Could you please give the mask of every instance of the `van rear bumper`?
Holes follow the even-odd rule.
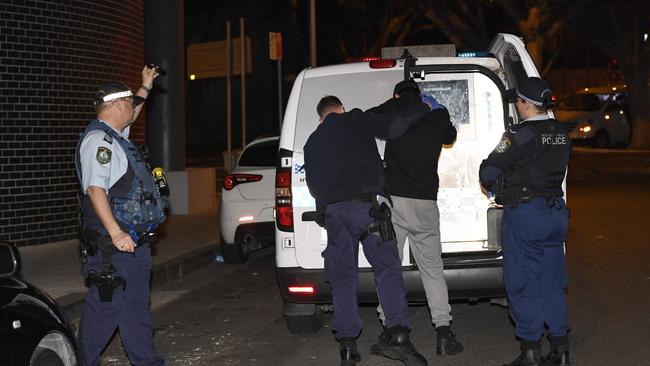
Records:
[[[505,296],[502,265],[502,259],[493,259],[491,260],[482,260],[480,264],[472,263],[445,263],[444,275],[447,283],[450,299],[471,299],[501,297]],[[291,268],[277,268],[277,276],[279,287],[283,297],[287,302],[302,303],[330,304],[332,302],[331,295],[331,289],[325,278],[325,274],[323,269],[312,270],[293,267]],[[417,266],[403,267],[403,275],[404,283],[407,293],[407,300],[412,303],[426,302],[426,297]],[[358,302],[363,303],[374,303],[378,301],[372,269],[359,269],[358,284]],[[289,286],[313,286],[315,290],[313,294],[297,293],[292,293],[288,291]]]

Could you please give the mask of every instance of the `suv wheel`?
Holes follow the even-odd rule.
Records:
[[[608,134],[606,131],[602,130],[598,131],[594,138],[594,139],[593,143],[595,147],[600,148],[604,148],[609,146],[610,142]]]
[[[321,306],[314,304],[306,304],[290,303],[285,301],[284,306],[284,312],[288,329],[291,333],[298,334],[308,334],[317,332],[322,327],[323,321],[323,312]]]
[[[65,363],[63,361],[55,351],[49,348],[37,347],[33,355],[29,364],[31,366],[65,366]]]
[[[227,243],[222,236],[221,239],[221,248],[222,254],[224,258],[224,262],[230,264],[240,264],[244,263],[247,259],[247,255],[240,244],[236,242],[232,244]]]

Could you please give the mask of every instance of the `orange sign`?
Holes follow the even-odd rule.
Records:
[[[269,32],[269,58],[272,60],[282,60],[282,33],[278,32]]]

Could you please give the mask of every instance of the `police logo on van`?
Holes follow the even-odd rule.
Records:
[[[97,161],[101,164],[105,164],[109,162],[110,162],[112,153],[111,150],[105,147],[98,147],[98,148],[96,156]]]
[[[503,136],[501,140],[494,150],[494,152],[498,153],[502,153],[506,151],[511,145],[511,141],[505,136]]]

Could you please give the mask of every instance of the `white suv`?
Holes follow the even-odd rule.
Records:
[[[500,209],[482,190],[478,178],[479,165],[497,144],[505,128],[518,119],[514,106],[507,103],[504,96],[506,88],[516,87],[518,79],[539,75],[520,38],[500,33],[491,44],[489,52],[457,56],[453,45],[431,47],[432,52],[447,52],[435,57],[422,57],[419,51],[429,51],[420,46],[408,49],[417,60],[383,58],[373,61],[305,69],[299,74],[294,84],[287,106],[281,133],[276,176],[276,260],[278,283],[285,302],[284,312],[289,330],[295,333],[315,332],[321,327],[323,311],[331,308],[331,290],[325,279],[322,253],[327,243],[327,232],[315,223],[315,202],[308,190],[305,179],[303,146],[318,124],[316,104],[325,95],[337,95],[348,110],[354,108],[368,109],[390,99],[395,83],[412,77],[419,85],[422,92],[433,96],[448,108],[453,122],[458,131],[458,138],[453,147],[442,151],[439,164],[440,187],[438,201],[445,276],[451,299],[495,298],[504,296],[500,239]],[[404,245],[403,275],[408,301],[425,302],[426,298],[415,262],[409,252],[409,245]],[[377,298],[372,270],[360,247],[359,254],[359,302],[376,302]],[[378,152],[383,156],[384,142],[377,139]],[[405,47],[396,50],[400,55]]]
[[[272,243],[274,239],[274,219],[273,215],[275,174],[279,137],[275,136],[256,139],[247,145],[240,155],[234,168],[224,176],[221,194],[220,215],[221,248],[225,263],[241,263],[245,262],[250,252]]]
[[[592,87],[581,89],[561,102],[555,114],[558,121],[565,123],[569,131],[570,138],[575,142],[587,142],[596,147],[603,148],[613,146],[625,146],[629,144],[631,136],[631,126],[629,122],[629,112],[626,100],[626,86],[608,86],[606,87]]]

